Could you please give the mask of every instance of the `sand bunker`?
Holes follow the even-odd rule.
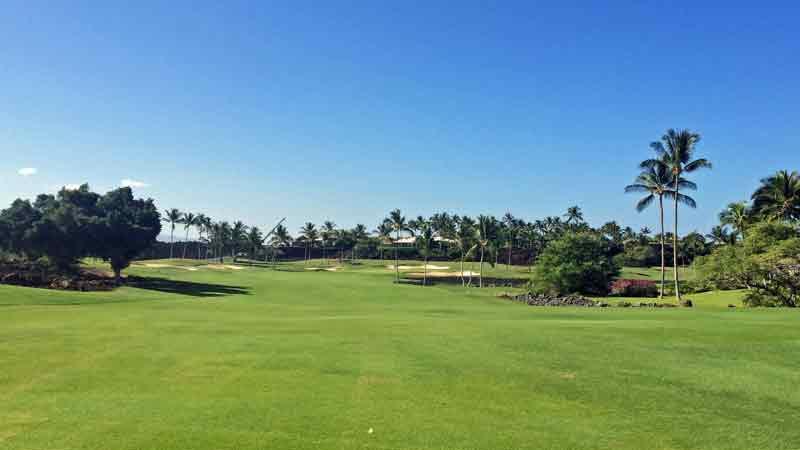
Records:
[[[230,265],[208,265],[203,267],[216,270],[224,270],[228,269],[235,270],[242,270],[246,268],[238,266]]]
[[[177,269],[181,269],[189,271],[197,271],[198,269],[194,267],[184,266],[180,266],[164,264],[150,263],[144,264],[136,264],[136,266],[150,268],[158,269],[165,268]]]
[[[427,266],[402,266],[404,265],[398,266],[398,270],[422,270],[426,268],[429,270],[446,270],[450,268],[449,266],[440,266],[429,264]],[[391,270],[395,270],[395,265],[387,265],[386,268]]]

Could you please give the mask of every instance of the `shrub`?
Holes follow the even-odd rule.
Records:
[[[589,295],[606,295],[612,280],[619,274],[619,266],[615,264],[608,250],[609,244],[607,239],[592,233],[568,233],[553,242],[543,251],[538,260],[533,277],[534,289],[539,292],[546,292],[561,295],[576,293],[581,293]]]
[[[655,297],[659,293],[655,282],[651,280],[631,279],[617,279],[611,284],[610,291],[611,295],[630,297]]]
[[[800,238],[796,229],[787,224],[776,222],[757,224],[748,229],[747,235],[742,243],[717,247],[709,256],[698,258],[694,265],[699,276],[698,284],[707,288],[723,289],[748,288],[743,303],[752,306],[797,306],[800,301]]]

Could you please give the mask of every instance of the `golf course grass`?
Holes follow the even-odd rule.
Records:
[[[0,286],[0,449],[490,449],[800,449],[800,315],[797,310],[728,308],[728,304],[740,305],[741,292],[714,292],[689,296],[696,308],[537,308],[497,298],[500,287],[479,289],[441,282],[431,286],[392,283],[394,272],[379,261],[338,268],[334,261],[211,268],[204,262],[161,261],[135,264],[126,273],[150,279],[146,283],[109,292],[80,293]],[[486,268],[488,276],[500,277],[505,267]],[[528,268],[512,268],[507,270],[523,278]],[[444,263],[454,271],[459,263]]]

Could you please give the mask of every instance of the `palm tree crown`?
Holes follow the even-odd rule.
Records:
[[[775,175],[760,180],[762,185],[752,194],[753,206],[754,212],[762,215],[771,220],[800,220],[800,173],[794,171],[790,173],[786,170],[778,171]]]

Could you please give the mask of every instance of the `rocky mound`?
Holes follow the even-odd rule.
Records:
[[[64,290],[87,291],[106,291],[114,289],[117,285],[114,279],[105,275],[87,271],[68,274],[51,273],[38,267],[22,265],[0,266],[0,284],[5,284],[21,286]]]
[[[577,295],[558,296],[543,294],[527,293],[519,295],[502,295],[503,298],[533,306],[578,306],[583,307],[608,306],[607,304],[595,301],[588,298]]]

